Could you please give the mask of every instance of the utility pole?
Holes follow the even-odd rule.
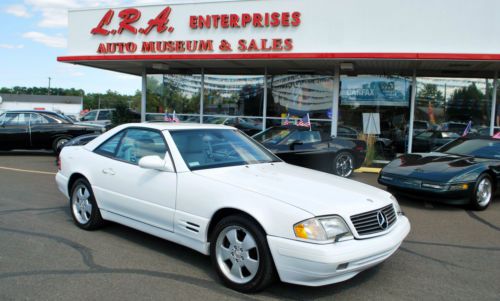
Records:
[[[48,95],[50,95],[51,80],[51,77],[48,77]]]

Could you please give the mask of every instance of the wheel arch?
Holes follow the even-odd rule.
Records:
[[[480,174],[487,174],[491,177],[493,186],[493,190],[494,192],[496,191],[498,187],[497,186],[500,179],[498,177],[491,169],[486,169],[485,171]]]
[[[234,215],[238,215],[243,216],[249,219],[255,223],[266,236],[267,232],[260,222],[254,217],[250,214],[242,210],[234,208],[228,207],[224,207],[226,208],[221,208],[216,211],[212,216],[209,223],[206,234],[206,241],[210,241],[210,238],[214,231],[215,227],[223,218]]]
[[[86,178],[83,174],[79,173],[76,172],[71,175],[68,181],[67,189],[68,191],[68,196],[69,194],[71,198],[71,189],[74,184],[78,179],[82,179],[82,178],[88,181],[87,176]]]

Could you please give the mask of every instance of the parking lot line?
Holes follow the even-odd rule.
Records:
[[[7,170],[21,172],[31,173],[40,174],[54,175],[57,173],[53,172],[49,172],[43,171],[32,170],[20,169],[8,167],[0,166],[0,169],[5,170]]]

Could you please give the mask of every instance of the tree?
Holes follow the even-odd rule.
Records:
[[[430,100],[431,101],[433,106],[442,105],[443,105],[444,101],[444,99],[443,92],[439,90],[437,85],[435,84],[424,84],[423,88],[418,91],[417,94],[417,98],[419,102],[423,102],[426,106]]]
[[[485,97],[484,93],[478,89],[475,83],[471,83],[469,86],[458,89],[453,92],[451,96],[451,100],[447,103],[447,110],[448,120],[466,122],[472,120],[474,124],[483,124],[487,118],[487,107],[488,101]]]

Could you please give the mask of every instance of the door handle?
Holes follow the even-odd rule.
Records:
[[[113,169],[109,168],[105,169],[103,169],[102,172],[104,174],[115,175],[115,173]]]

